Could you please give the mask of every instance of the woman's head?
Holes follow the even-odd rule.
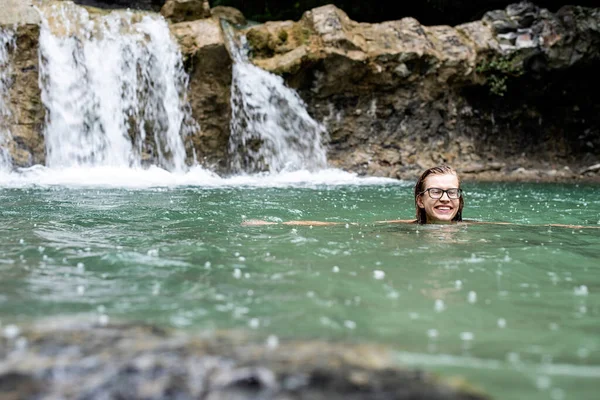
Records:
[[[432,223],[457,222],[462,220],[462,211],[464,202],[460,188],[460,179],[457,173],[449,166],[443,165],[430,168],[422,173],[415,186],[415,202],[417,223],[421,224]]]

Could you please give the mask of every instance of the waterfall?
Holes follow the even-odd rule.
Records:
[[[228,45],[234,61],[233,67],[231,95],[232,117],[230,127],[231,132],[229,145],[233,160],[233,169],[239,171],[256,172],[268,170],[272,172],[300,170],[318,170],[327,167],[326,154],[322,141],[327,132],[323,125],[315,121],[308,113],[304,102],[295,91],[286,86],[282,78],[259,68],[249,62],[245,47],[245,37],[240,37],[240,43],[236,43],[231,27],[224,23],[224,30],[228,39]]]
[[[48,167],[98,166],[139,167],[151,161],[170,171],[182,171],[186,169],[183,137],[195,129],[185,97],[187,82],[178,47],[171,39],[167,23],[161,18],[128,11],[115,12],[102,16],[91,15],[83,8],[66,2],[41,10],[42,18],[40,37],[40,84],[43,102],[47,110],[45,134]]]
[[[11,68],[9,61],[9,56],[10,52],[14,47],[14,35],[12,31],[0,28],[0,171],[9,169],[11,165],[11,158],[7,146],[11,133],[9,127],[9,120],[11,116],[11,112],[9,106],[9,92]]]

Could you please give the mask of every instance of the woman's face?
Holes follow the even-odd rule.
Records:
[[[446,223],[451,222],[458,212],[460,203],[460,198],[454,199],[450,199],[447,193],[443,193],[441,198],[437,199],[432,199],[427,189],[436,188],[446,190],[454,188],[459,188],[459,182],[458,177],[454,174],[450,173],[448,174],[434,174],[427,177],[424,182],[424,192],[417,197],[417,203],[418,207],[424,209],[426,214],[427,223]]]

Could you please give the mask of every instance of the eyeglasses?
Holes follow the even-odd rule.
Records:
[[[426,193],[427,191],[431,199],[439,199],[444,196],[442,194],[446,193],[449,199],[457,199],[461,197],[462,195],[462,189],[456,188],[451,188],[446,190],[439,188],[429,188],[420,193],[421,194]]]

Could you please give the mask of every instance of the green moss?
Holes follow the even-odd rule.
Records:
[[[492,94],[500,96],[504,95],[508,89],[507,81],[511,77],[521,76],[523,73],[522,64],[521,60],[516,59],[509,57],[499,56],[488,60],[484,60],[479,63],[476,68],[476,72],[485,76],[488,85]]]
[[[288,38],[288,34],[287,31],[283,30],[280,30],[278,33],[278,37],[281,43],[285,43],[286,42]]]
[[[259,29],[252,29],[246,33],[246,37],[249,45],[252,50],[253,56],[257,58],[268,58],[274,56],[274,48],[269,33]]]

